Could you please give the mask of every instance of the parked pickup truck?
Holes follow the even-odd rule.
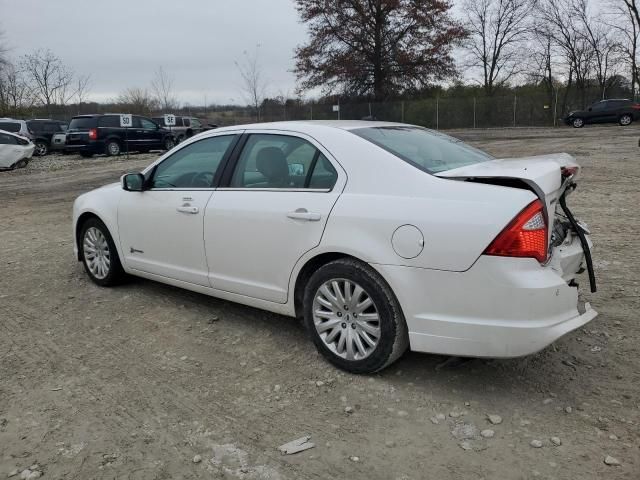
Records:
[[[165,124],[163,116],[158,116],[151,119],[163,127],[171,130],[178,143],[190,137],[203,131],[210,130],[212,127],[206,124],[202,123],[202,121],[195,117],[181,116],[175,116],[176,124],[173,126],[168,126]]]

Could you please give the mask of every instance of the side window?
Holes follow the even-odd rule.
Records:
[[[601,101],[594,104],[593,103],[592,110],[594,111],[598,111],[606,109],[607,103],[606,101]]]
[[[204,139],[180,149],[157,166],[152,177],[151,188],[212,188],[214,178],[226,153],[236,135],[226,135]]]
[[[181,119],[183,120],[183,126],[188,127],[190,126],[190,119],[186,118]]]
[[[18,144],[17,139],[16,137],[2,133],[0,133],[0,145],[14,145]]]
[[[191,123],[194,128],[200,128],[201,126],[201,122],[197,119],[191,119]]]
[[[269,134],[253,134],[249,138],[240,156],[231,181],[231,188],[331,188],[337,178],[337,174],[327,159],[321,154],[317,148],[307,141],[299,137]]]
[[[142,128],[141,119],[140,117],[134,116],[132,118],[132,128]],[[119,124],[119,119],[118,121],[118,126]]]
[[[337,181],[338,175],[335,169],[328,159],[321,153],[318,157],[312,172],[309,177],[307,188],[316,189],[332,189]]]
[[[157,130],[157,125],[153,122],[148,119],[144,118],[140,118],[140,122],[143,129],[153,130]]]
[[[118,128],[120,125],[119,121],[119,117],[113,115],[109,115],[107,116],[101,117],[100,116],[98,125],[99,127]]]

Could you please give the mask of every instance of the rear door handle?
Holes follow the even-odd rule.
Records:
[[[197,214],[199,211],[198,207],[192,206],[179,206],[181,207],[177,207],[177,211],[181,213],[192,214]]]
[[[321,221],[321,214],[317,213],[309,212],[304,208],[300,208],[292,212],[287,213],[287,217],[293,219],[297,220],[314,221]]]

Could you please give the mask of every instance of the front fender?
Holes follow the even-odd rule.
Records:
[[[80,195],[75,201],[73,205],[73,226],[74,252],[79,261],[80,260],[78,240],[78,235],[81,224],[85,219],[91,216],[97,217],[104,223],[112,237],[118,253],[119,257],[123,258],[122,252],[120,246],[117,216],[118,206],[121,196],[124,192],[121,187],[120,183],[114,183]]]

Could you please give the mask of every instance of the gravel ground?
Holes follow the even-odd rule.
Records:
[[[72,256],[70,207],[75,196],[148,164],[156,155],[135,155],[120,159],[53,156],[34,160],[24,170],[0,173],[0,414],[0,477],[68,479],[109,478],[152,479],[195,478],[256,479],[366,478],[371,479],[640,479],[640,327],[638,321],[640,264],[638,247],[640,156],[640,127],[624,127],[456,131],[451,133],[502,158],[565,151],[575,155],[585,168],[580,186],[570,199],[574,212],[592,228],[599,293],[584,295],[601,314],[585,328],[573,332],[538,354],[517,360],[465,360],[411,353],[377,376],[352,376],[333,369],[315,352],[301,325],[294,320],[143,280],[134,280],[120,288],[102,289],[91,283]],[[309,434],[315,447],[294,455],[281,455],[276,447]]]

